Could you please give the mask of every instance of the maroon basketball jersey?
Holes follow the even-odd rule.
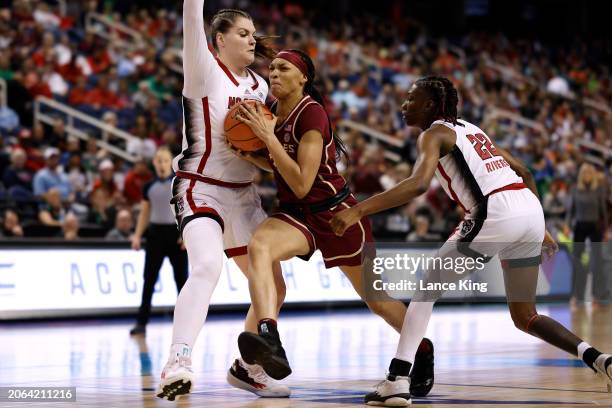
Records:
[[[346,182],[338,172],[336,166],[336,151],[334,142],[331,134],[328,116],[324,108],[308,95],[301,100],[282,123],[278,124],[274,133],[290,157],[297,162],[298,147],[302,136],[310,130],[318,130],[323,137],[323,150],[318,172],[311,189],[304,198],[298,199],[277,170],[272,161],[273,168],[278,191],[277,196],[281,203],[313,203],[332,197],[342,189]]]

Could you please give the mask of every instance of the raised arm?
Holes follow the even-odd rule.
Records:
[[[207,95],[207,81],[210,81],[215,62],[213,57],[208,48],[204,26],[203,9],[204,11],[204,0],[184,0],[183,5],[183,60],[184,82],[183,95],[189,98],[201,98]]]

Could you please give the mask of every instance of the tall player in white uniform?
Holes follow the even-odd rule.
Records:
[[[416,81],[402,107],[405,124],[423,129],[417,140],[419,153],[412,175],[392,189],[372,197],[336,215],[331,223],[335,233],[341,236],[346,229],[364,216],[405,204],[428,189],[432,176],[436,175],[447,194],[465,210],[467,216],[440,250],[441,255],[455,251],[471,257],[500,254],[511,316],[516,327],[580,358],[607,382],[608,391],[612,391],[612,355],[603,354],[580,339],[553,319],[536,313],[535,296],[542,244],[550,255],[558,249],[550,234],[546,231],[543,214],[532,175],[522,163],[494,144],[484,131],[470,123],[457,119],[458,92],[447,78],[429,77]],[[364,401],[370,405],[389,406],[405,406],[410,404],[409,374],[417,348],[426,331],[434,303],[431,298],[424,301],[412,301],[405,316],[396,357],[391,361],[388,375]],[[479,245],[490,252],[478,252]]]
[[[172,189],[172,205],[187,250],[191,268],[189,278],[179,294],[174,313],[173,339],[169,359],[161,374],[161,380],[156,395],[161,398],[172,400],[191,391],[193,386],[193,375],[191,367],[191,350],[205,321],[211,297],[223,267],[223,253],[234,259],[243,272],[248,271],[247,245],[254,230],[266,217],[255,189],[251,184],[256,171],[254,165],[238,157],[227,147],[223,132],[223,123],[228,110],[235,104],[248,98],[265,102],[268,91],[266,81],[247,67],[254,62],[255,56],[271,57],[276,53],[257,40],[253,23],[249,14],[239,10],[222,10],[213,17],[211,25],[212,43],[217,53],[216,58],[209,49],[205,35],[203,14],[204,0],[185,0],[183,6],[183,60],[184,78],[183,99],[184,127],[182,153],[174,159],[173,168],[176,174]],[[233,385],[256,393],[261,396],[288,397],[290,392],[287,387],[276,383],[268,377],[259,366],[246,364],[237,359],[228,373],[228,381]],[[279,263],[273,268],[277,284],[279,309],[283,301],[285,290]],[[257,332],[257,320],[250,309],[245,326],[246,330]]]

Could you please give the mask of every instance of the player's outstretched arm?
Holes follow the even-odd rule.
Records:
[[[443,137],[439,130],[434,128],[424,132],[418,137],[417,145],[419,152],[412,175],[388,191],[378,194],[366,200],[351,208],[338,213],[331,221],[331,227],[336,235],[342,236],[345,230],[365,216],[408,203],[414,198],[426,192],[435,173],[440,156],[440,150]]]
[[[204,0],[184,0],[183,5],[183,60],[184,82],[183,95],[189,98],[201,98],[207,95],[206,85],[211,77],[214,62],[214,58],[209,50],[204,29],[204,20],[203,16],[204,4]]]

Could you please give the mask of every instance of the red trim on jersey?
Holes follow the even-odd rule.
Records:
[[[209,157],[211,153],[212,147],[211,127],[210,118],[209,106],[208,101],[208,97],[204,97],[202,100],[203,107],[205,138],[206,147],[199,164],[197,170],[198,174],[202,172]]]
[[[215,57],[215,58],[217,62],[220,67],[225,73],[232,82],[234,85],[238,86],[240,85],[238,81],[236,79],[233,74],[226,65],[222,63],[219,59],[220,58]]]
[[[488,196],[498,193],[502,191],[515,190],[519,190],[523,189],[528,188],[526,184],[522,183],[513,183],[500,188],[494,190],[489,193]]]
[[[467,213],[470,213],[470,211],[466,209],[466,208],[460,201],[457,195],[453,189],[451,184],[451,180],[443,168],[443,167],[439,162],[437,167],[439,171],[442,176],[447,182],[449,191],[451,194],[452,198],[456,203],[460,205],[463,210]]]
[[[199,181],[208,184],[229,188],[242,188],[250,186],[253,183],[249,182],[228,182],[211,178],[198,174],[190,173],[182,171],[177,171],[176,176],[182,179],[186,179],[194,181]]]
[[[233,248],[225,249],[225,253],[228,258],[232,258],[232,257],[245,255],[248,253],[247,248],[247,246],[240,246],[242,247],[237,247]]]
[[[247,68],[247,72],[249,73],[252,78],[254,82],[254,84],[251,88],[252,90],[256,90],[259,86],[259,82],[252,71],[251,70]]]

